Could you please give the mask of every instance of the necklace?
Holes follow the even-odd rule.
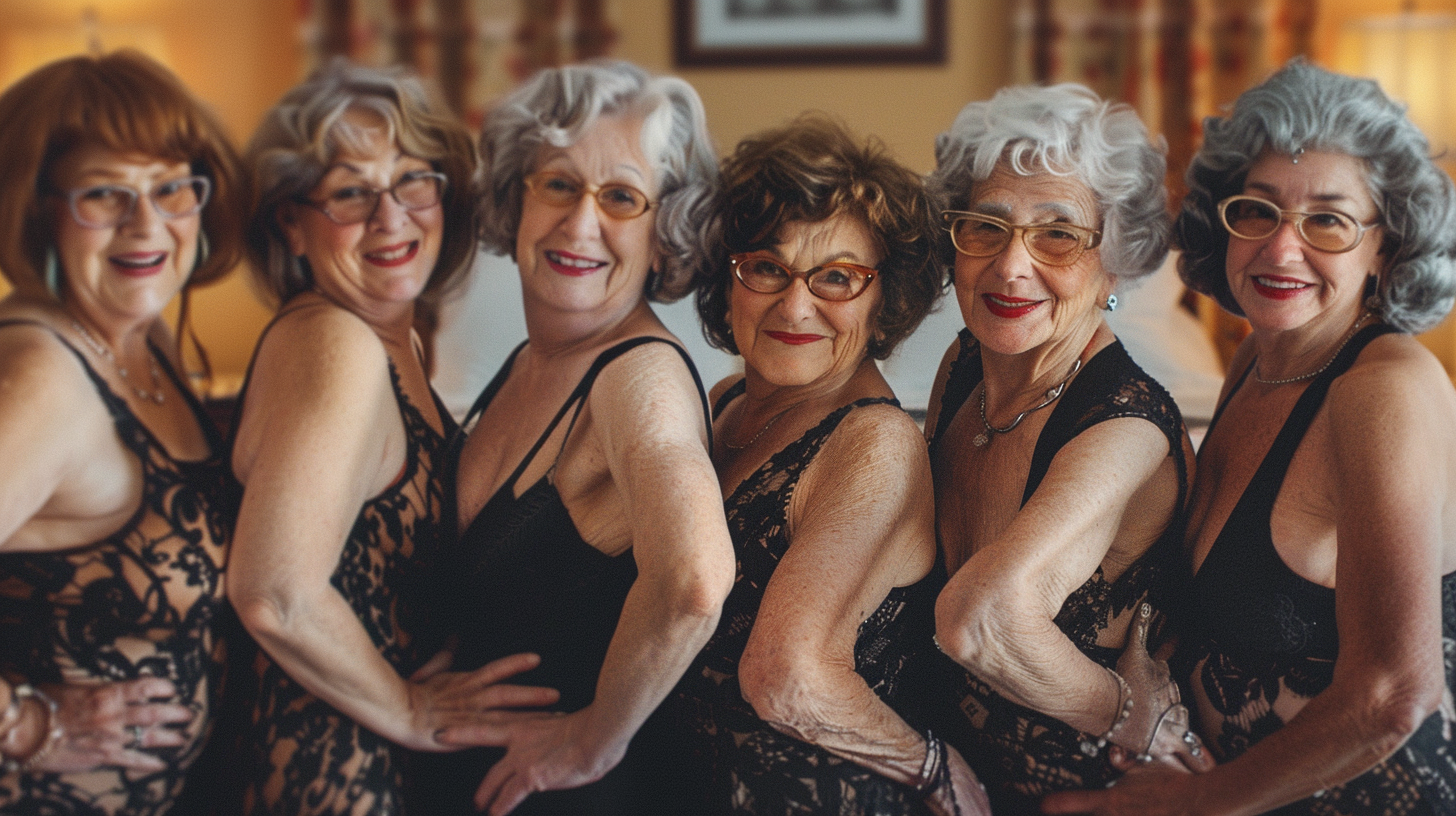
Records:
[[[723,438],[723,444],[728,448],[734,450],[740,450],[745,449],[751,446],[766,433],[769,428],[779,419],[788,413],[794,406],[791,405],[769,419],[757,433],[753,437],[743,444],[736,445],[728,441],[726,434]]]
[[[989,421],[986,410],[986,391],[985,380],[981,382],[980,413],[985,430],[972,439],[973,445],[978,448],[985,446],[995,434],[1005,434],[1013,430],[1030,414],[1047,407],[1061,396],[1067,385],[1080,369],[1083,363],[1078,356],[1067,376],[1058,384],[1046,392],[1044,400],[1033,407],[1019,413],[1010,424],[1002,428],[995,427]]]
[[[1258,383],[1266,385],[1280,385],[1292,383],[1314,378],[1330,367],[1339,354],[1351,340],[1370,316],[1370,312],[1365,312],[1360,316],[1331,356],[1321,365],[1317,369],[1301,375],[1277,379],[1266,379],[1261,376],[1258,359],[1256,357],[1253,368],[1253,376]]]
[[[102,343],[78,320],[72,318],[71,325],[94,353],[108,361],[116,370],[123,382],[127,384],[139,399],[153,402],[159,405],[165,403],[165,395],[162,388],[161,374],[154,357],[148,348],[148,359],[152,390],[148,391],[129,382],[127,368],[122,366],[111,349]]]

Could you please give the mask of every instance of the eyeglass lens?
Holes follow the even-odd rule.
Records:
[[[808,271],[804,276],[811,293],[824,300],[837,301],[849,300],[859,295],[873,277],[856,267],[838,264],[827,264]],[[764,294],[778,293],[789,287],[795,276],[787,267],[767,258],[749,256],[736,262],[736,274],[746,287],[753,291]]]
[[[1223,203],[1223,219],[1228,230],[1237,237],[1253,240],[1266,238],[1275,234],[1286,215],[1293,221],[1299,234],[1313,247],[1319,250],[1337,252],[1351,249],[1359,241],[1362,231],[1360,225],[1348,216],[1337,212],[1296,213],[1283,211],[1271,202],[1251,197],[1232,197]]]
[[[71,211],[77,222],[89,228],[109,228],[128,221],[133,216],[139,192],[131,187],[116,185],[101,185],[71,191],[68,195]],[[147,197],[157,214],[167,220],[196,214],[206,204],[210,191],[210,181],[205,177],[193,176],[161,183],[148,192]]]
[[[368,186],[356,185],[330,192],[319,206],[331,219],[340,224],[353,224],[369,220],[376,211],[381,197],[385,191]],[[388,191],[398,204],[407,210],[413,211],[432,207],[440,203],[445,179],[444,174],[429,172],[418,172],[404,174]]]
[[[1035,259],[1052,264],[1069,264],[1074,262],[1084,248],[1084,237],[1079,233],[1054,224],[1017,227],[1002,222],[972,218],[959,218],[952,223],[951,232],[954,245],[962,253],[976,257],[992,257],[1004,251],[1012,239],[1015,228],[1021,230],[1026,248]]]
[[[630,185],[620,184],[610,184],[599,187],[588,185],[573,176],[561,172],[543,171],[528,176],[525,183],[544,203],[556,207],[573,207],[584,195],[593,194],[603,213],[615,219],[622,220],[634,218],[643,214],[651,204],[646,194]]]

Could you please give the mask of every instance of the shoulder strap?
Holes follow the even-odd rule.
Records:
[[[712,409],[712,416],[715,418],[721,415],[731,401],[746,392],[746,376],[731,385],[721,394]]]
[[[963,328],[958,334],[960,349],[947,374],[946,386],[943,391],[935,428],[930,440],[930,446],[934,446],[948,428],[957,413],[983,378],[980,356],[977,352],[977,342],[969,330]]]
[[[202,429],[209,446],[216,454],[223,455],[227,453],[224,447],[224,440],[218,428],[208,414],[197,396],[176,370],[166,355],[148,338],[147,343],[150,350],[159,363],[161,368],[172,381],[187,403],[189,408]]]
[[[1232,398],[1240,389],[1246,380],[1253,368],[1253,361],[1243,370],[1235,381],[1233,386],[1229,390],[1227,395],[1216,407],[1216,409],[1205,432],[1205,437],[1211,432],[1218,422],[1225,407]]]
[[[498,371],[484,389],[460,423],[462,429],[467,428],[488,406],[505,382],[516,358],[529,341],[521,341],[510,353]]]

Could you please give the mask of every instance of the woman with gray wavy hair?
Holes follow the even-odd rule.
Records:
[[[441,738],[501,746],[429,760],[420,770],[421,812],[451,815],[489,806],[491,813],[637,813],[635,773],[655,771],[637,734],[713,631],[734,576],[734,558],[711,460],[706,397],[688,355],[654,314],[648,300],[672,300],[690,291],[708,267],[709,241],[694,235],[709,219],[718,174],[700,100],[683,80],[650,75],[626,62],[596,62],[542,71],[492,111],[481,138],[483,191],[480,209],[486,247],[511,254],[519,270],[528,334],[467,415],[457,474],[460,539],[444,560],[453,584],[457,668],[470,670],[519,651],[540,653],[541,665],[521,679],[561,691],[556,717],[523,716],[491,726],[448,729]]]
[[[940,544],[951,578],[936,603],[936,634],[946,660],[937,730],[962,753],[986,786],[994,812],[1033,813],[1041,796],[1054,790],[1105,785],[1120,773],[1109,761],[1109,745],[1160,760],[1202,767],[1206,762],[1166,668],[1150,660],[1143,646],[1179,550],[1192,449],[1172,398],[1128,357],[1101,315],[1115,307],[1119,283],[1153,272],[1166,255],[1169,231],[1162,156],[1130,107],[1105,102],[1081,85],[1005,88],[990,100],[968,104],[937,144],[937,168],[928,181],[951,239],[942,248],[967,328],[950,346],[935,384],[927,417]]]
[[[1438,361],[1408,333],[1432,327],[1450,311],[1456,287],[1456,188],[1430,159],[1426,139],[1374,82],[1332,74],[1300,60],[1240,97],[1229,116],[1205,120],[1205,143],[1188,172],[1190,190],[1177,223],[1186,283],[1247,318],[1253,331],[1235,354],[1213,423],[1201,448],[1187,539],[1194,569],[1189,622],[1172,665],[1190,693],[1199,731],[1221,764],[1208,775],[1132,773],[1104,796],[1074,796],[1056,804],[1060,812],[1134,813],[1449,813],[1456,809],[1456,761],[1453,757],[1451,696],[1456,652],[1456,390]]]
[[[423,751],[451,750],[435,734],[450,724],[475,721],[495,708],[550,703],[555,693],[496,684],[501,678],[535,664],[521,655],[471,673],[441,672],[425,665],[436,647],[426,635],[432,564],[454,528],[446,447],[455,427],[428,384],[413,324],[417,303],[442,289],[468,265],[474,249],[471,182],[476,157],[467,131],[427,97],[421,82],[401,72],[355,67],[339,59],[286,94],[268,113],[247,151],[257,197],[248,235],[256,282],[280,307],[258,344],[241,399],[231,465],[244,490],[228,574],[228,596],[262,649],[252,664],[251,724],[243,740],[246,812],[294,814],[403,813],[400,746]]]

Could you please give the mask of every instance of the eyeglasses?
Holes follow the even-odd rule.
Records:
[[[342,226],[361,223],[373,219],[384,193],[388,192],[395,201],[407,211],[416,211],[439,205],[448,180],[443,173],[424,171],[406,172],[387,191],[368,185],[352,185],[329,192],[322,201],[315,201],[305,197],[297,199],[301,203],[323,212],[334,223]]]
[[[1236,195],[1222,200],[1218,205],[1221,221],[1230,234],[1247,240],[1257,240],[1271,237],[1285,220],[1290,221],[1301,238],[1313,248],[1324,252],[1339,253],[1350,251],[1360,244],[1366,231],[1377,225],[1379,220],[1364,225],[1348,215],[1339,211],[1303,212],[1283,210],[1274,203],[1254,196]]]
[[[766,255],[759,253],[740,253],[729,256],[736,277],[746,288],[757,293],[770,294],[781,292],[788,288],[795,277],[803,277],[810,293],[826,301],[849,301],[861,295],[877,275],[877,269],[847,262],[834,262],[803,271],[795,271]]]
[[[592,195],[603,213],[616,220],[628,220],[641,216],[654,204],[643,191],[626,184],[589,185],[573,175],[557,171],[541,171],[526,176],[524,182],[529,191],[547,205],[555,207],[572,207],[586,195]]]
[[[979,213],[946,211],[942,215],[957,252],[974,257],[991,257],[999,254],[1007,248],[1017,233],[1021,233],[1024,246],[1034,260],[1052,266],[1068,266],[1075,263],[1086,250],[1094,248],[1100,244],[1102,232],[1090,228],[1059,222],[1031,225],[1016,225],[996,217]]]
[[[136,204],[142,193],[132,187],[120,185],[98,185],[59,192],[67,201],[69,210],[76,223],[83,227],[95,229],[111,228],[129,221],[134,217]],[[209,178],[201,176],[189,176],[163,182],[155,186],[145,194],[157,215],[168,220],[197,214],[209,200],[211,185]]]

